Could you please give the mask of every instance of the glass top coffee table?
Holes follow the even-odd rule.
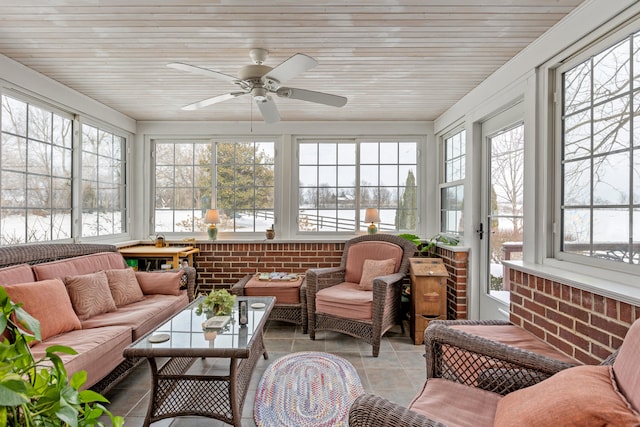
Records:
[[[275,301],[275,297],[238,297],[230,320],[223,328],[204,328],[203,324],[207,319],[205,314],[197,315],[196,310],[200,297],[162,325],[141,338],[124,350],[124,357],[146,357],[152,373],[151,398],[144,424],[146,426],[161,419],[182,416],[201,416],[214,418],[235,426],[241,426],[241,415],[247,390],[253,370],[260,356],[269,358],[263,341],[263,329]],[[228,375],[218,372],[214,375],[188,372],[193,363],[200,358],[229,358]],[[239,325],[238,301],[248,301],[247,325]]]

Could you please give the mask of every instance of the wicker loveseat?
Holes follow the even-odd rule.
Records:
[[[129,372],[140,361],[124,359],[123,350],[132,342],[162,323],[193,300],[195,283],[195,268],[163,272],[137,273],[129,268],[115,246],[98,244],[34,244],[0,248],[0,283],[15,303],[24,303],[23,308],[40,322],[43,341],[32,346],[31,350],[36,358],[43,356],[47,347],[55,344],[72,347],[78,354],[61,356],[69,374],[82,370],[87,371],[87,381],[83,387],[106,392]]]
[[[350,410],[349,423],[350,427],[423,426],[521,426],[544,425],[581,426],[587,425],[640,426],[640,372],[637,367],[640,356],[640,320],[633,324],[619,349],[599,365],[574,365],[496,342],[492,344],[485,339],[451,328],[444,322],[432,322],[425,332],[427,379],[422,389],[407,408],[375,395],[365,394],[356,399]],[[464,369],[470,374],[461,377]]]

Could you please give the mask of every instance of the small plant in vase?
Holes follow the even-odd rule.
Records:
[[[196,314],[200,315],[204,312],[208,317],[213,316],[218,316],[229,315],[232,311],[236,300],[236,296],[229,293],[226,289],[218,290],[214,289],[208,294],[205,297],[198,305],[196,309]]]

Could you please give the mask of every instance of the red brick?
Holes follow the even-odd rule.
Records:
[[[629,328],[629,325],[624,325],[610,320],[596,315],[591,315],[591,322],[593,326],[602,330],[612,335],[622,338],[625,336]]]
[[[545,307],[533,301],[529,300],[524,300],[524,302],[523,307],[528,310],[539,315],[544,316],[545,316]]]
[[[595,341],[601,344],[609,346],[610,340],[610,335],[606,333],[592,327],[581,322],[576,322],[576,332],[584,335],[590,339],[591,341]]]
[[[545,306],[553,309],[557,309],[558,305],[558,301],[547,295],[542,293],[537,292],[533,296],[533,300]]]
[[[546,331],[551,333],[555,335],[556,334],[558,333],[558,328],[557,324],[551,322],[546,319],[545,317],[534,314],[533,322],[538,326],[542,328]]]
[[[552,346],[570,357],[573,357],[573,352],[574,348],[570,344],[565,341],[558,338],[552,335],[547,335],[547,342]]]
[[[559,324],[569,329],[573,330],[575,323],[575,319],[560,312],[556,311],[548,310],[546,316],[549,320]]]
[[[590,353],[600,361],[601,361],[607,358],[612,352],[608,347],[604,347],[594,343],[591,344],[591,349]]]
[[[631,324],[633,320],[632,317],[633,317],[632,312],[632,307],[629,303],[620,302],[619,305],[619,320],[623,321],[623,322]]]
[[[581,349],[585,351],[589,351],[589,341],[583,338],[578,336],[571,332],[560,328],[560,337],[568,342],[574,346]]]
[[[580,320],[584,322],[588,322],[589,318],[589,313],[582,309],[566,303],[561,301],[559,304],[559,311],[567,315],[576,319],[576,320]]]

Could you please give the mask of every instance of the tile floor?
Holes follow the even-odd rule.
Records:
[[[382,341],[379,357],[373,358],[371,354],[371,346],[363,342],[342,334],[325,331],[316,332],[316,341],[310,340],[309,336],[302,333],[301,328],[291,324],[280,322],[268,322],[265,331],[265,343],[269,356],[268,360],[260,359],[253,374],[243,409],[242,426],[254,427],[253,410],[255,391],[262,374],[267,366],[280,357],[293,352],[304,351],[326,351],[340,356],[351,362],[358,372],[366,392],[374,393],[406,406],[424,383],[426,366],[424,356],[424,347],[414,345],[408,335],[408,326],[403,335],[399,326],[386,333]],[[148,365],[144,363],[105,396],[112,402],[108,406],[112,413],[125,417],[126,427],[142,427],[149,400],[149,378]],[[152,424],[153,427],[192,427],[201,426],[216,427],[229,425],[217,420],[200,417],[182,417],[174,419],[165,419]],[[215,359],[205,359],[198,368],[195,364],[193,369],[215,369]]]

